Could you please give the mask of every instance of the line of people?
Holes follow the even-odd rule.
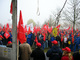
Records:
[[[80,56],[79,58],[80,54],[79,52],[75,53],[72,55],[71,53],[71,49],[68,47],[62,48],[62,49],[58,46],[58,42],[55,40],[50,43],[52,43],[52,47],[47,51],[46,56],[50,58],[49,59],[50,60],[80,60]],[[32,51],[30,46],[27,42],[26,44],[26,40],[23,44],[20,44],[19,49],[20,50],[19,54],[20,52],[19,56],[19,60],[30,60],[30,56],[31,58],[32,56],[33,60],[48,60],[48,59],[47,59],[46,59],[44,51],[41,49],[41,43],[36,43],[36,48]]]

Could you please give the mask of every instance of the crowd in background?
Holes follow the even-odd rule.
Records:
[[[44,50],[46,48],[52,48],[53,47],[52,42],[56,40],[58,44],[56,45],[59,46],[61,48],[66,48],[64,49],[63,50],[63,51],[67,48],[65,47],[67,47],[71,48],[67,50],[71,50],[70,49],[72,50],[69,52],[74,52],[75,54],[76,51],[80,52],[80,31],[76,30],[73,34],[72,30],[58,30],[57,33],[56,38],[54,35],[52,31],[51,32],[47,31],[46,30],[45,34],[43,30],[42,34],[39,30],[37,33],[35,33],[31,31],[25,33],[26,39],[26,43],[28,43],[32,48],[36,48],[36,46],[37,42],[41,44],[41,48]],[[0,32],[0,45],[6,45],[8,47],[12,47],[12,33],[11,29],[10,29],[6,31],[2,30]],[[65,51],[64,54],[67,54]],[[49,52],[46,53],[48,54],[51,52],[47,53]],[[20,41],[19,44],[21,44]],[[61,59],[64,60],[64,58]],[[55,31],[54,33],[56,33]],[[57,48],[58,50],[58,47]]]

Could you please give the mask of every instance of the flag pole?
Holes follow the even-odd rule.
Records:
[[[12,60],[17,60],[17,0],[12,0],[13,7],[12,10],[12,37],[13,35],[12,40]]]

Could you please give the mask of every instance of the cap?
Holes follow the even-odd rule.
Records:
[[[59,43],[55,40],[51,42],[54,44],[57,45]]]
[[[69,54],[71,51],[72,50],[68,47],[62,48],[63,51],[67,51]]]
[[[13,43],[10,41],[8,41],[8,44]]]
[[[35,44],[39,47],[41,47],[41,43],[39,43]]]
[[[1,38],[4,38],[2,37],[4,36],[0,35]]]

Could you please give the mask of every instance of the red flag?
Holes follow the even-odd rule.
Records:
[[[26,34],[27,32],[27,28],[25,24],[25,30],[24,28],[25,32]]]
[[[25,42],[26,42],[25,32],[24,29],[23,24],[22,13],[20,9],[20,14],[19,23],[18,34],[18,38],[21,44]]]
[[[3,27],[3,31],[5,32],[6,31],[5,24]]]
[[[30,26],[29,25],[28,32],[29,35],[31,31]]]
[[[9,28],[9,24],[7,22],[6,29],[7,31]]]
[[[2,31],[2,27],[0,25],[0,33]]]
[[[76,29],[77,32],[80,30]]]
[[[13,5],[12,7],[12,3],[11,1],[10,12],[12,15],[12,11]]]
[[[37,44],[38,42],[37,36],[36,35],[34,42],[35,41]]]
[[[63,40],[63,35],[65,34],[61,33],[61,43]]]
[[[8,31],[6,30],[5,34],[4,32],[4,36],[7,40],[10,36],[10,35]]]
[[[72,33],[72,43],[74,43],[74,35]]]
[[[71,29],[70,28],[70,25],[69,28],[67,30]]]
[[[59,28],[61,26],[59,25],[55,28]]]
[[[45,34],[42,35],[44,36],[43,39],[45,42],[46,38]]]
[[[73,26],[72,28],[72,43],[74,43],[74,39],[73,30]]]
[[[73,32],[73,26],[72,28],[72,34]]]

